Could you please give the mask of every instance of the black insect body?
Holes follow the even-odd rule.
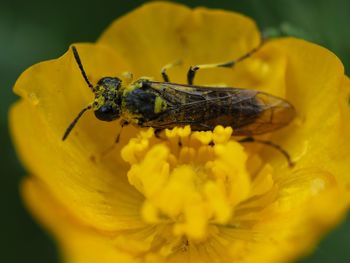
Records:
[[[295,115],[295,109],[288,101],[270,94],[250,89],[210,87],[192,85],[196,71],[202,67],[231,67],[237,62],[250,56],[245,55],[237,60],[220,64],[204,65],[191,67],[188,73],[188,85],[174,83],[170,82],[164,67],[162,74],[165,82],[158,82],[145,79],[140,79],[125,85],[118,77],[104,77],[94,87],[89,81],[84,70],[76,48],[72,47],[75,58],[85,80],[95,96],[94,101],[81,111],[69,126],[63,137],[64,141],[85,111],[93,109],[96,117],[103,121],[112,121],[121,118],[122,126],[129,123],[142,127],[154,127],[157,131],[178,126],[190,125],[192,131],[203,131],[212,130],[218,125],[233,127],[233,135],[242,136],[249,136],[241,142],[259,142],[272,146],[283,153],[291,164],[288,153],[278,146],[268,141],[255,140],[252,136],[272,132],[289,124]],[[249,55],[257,50],[253,49]]]
[[[295,111],[292,105],[286,101],[266,93],[253,90],[234,88],[220,88],[183,85],[172,83],[157,82],[145,80],[139,80],[138,86],[140,91],[138,96],[131,96],[127,93],[124,99],[127,100],[141,101],[138,105],[140,109],[147,109],[147,111],[139,110],[140,116],[133,118],[127,119],[128,122],[137,124],[144,127],[152,127],[156,129],[172,128],[176,126],[181,126],[190,125],[192,130],[196,131],[209,130],[213,130],[216,125],[229,126],[233,127],[233,135],[246,136],[251,136],[265,133],[273,131],[283,127],[289,123],[294,117]],[[158,99],[161,103],[161,109],[154,111],[157,107],[156,102]],[[140,100],[146,93],[149,100]],[[121,111],[129,111],[128,106]],[[148,104],[147,107],[140,104]]]

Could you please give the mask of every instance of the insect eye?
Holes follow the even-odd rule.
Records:
[[[118,118],[119,118],[120,114],[119,110],[116,106],[108,105],[103,105],[98,109],[94,111],[95,115],[99,120],[106,121],[112,121]]]

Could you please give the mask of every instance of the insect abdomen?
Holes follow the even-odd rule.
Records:
[[[213,129],[216,125],[229,126],[235,128],[242,127],[249,124],[253,122],[258,118],[262,111],[262,109],[257,102],[254,96],[248,96],[244,99],[237,98],[231,94],[223,94],[225,93],[219,95],[219,97],[214,98],[210,95],[206,100],[205,106],[200,108],[196,119],[201,125],[194,125],[193,130],[202,130],[206,126],[208,130]],[[248,91],[247,89],[247,94],[255,91]]]
[[[178,126],[190,125],[192,129],[197,131],[212,130],[218,125],[233,127],[233,135],[239,135],[250,136],[270,132],[280,128],[288,124],[295,117],[295,111],[293,106],[285,100],[272,95],[254,90],[234,88],[222,88],[181,85],[172,83],[162,83],[149,81],[143,83],[142,88],[135,96],[139,96],[146,92],[151,99],[141,101],[135,104],[140,99],[130,95],[130,101],[136,105],[131,108],[136,108],[137,105],[150,104],[143,110],[139,109],[137,112],[142,114],[143,121],[138,125],[159,129],[172,128]],[[167,107],[163,110],[154,111],[155,102],[156,98],[166,101]]]

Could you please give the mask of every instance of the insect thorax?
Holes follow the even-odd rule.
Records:
[[[140,125],[145,122],[154,119],[159,116],[162,112],[166,110],[168,106],[166,100],[162,98],[160,94],[156,93],[153,89],[149,88],[146,81],[137,81],[128,88],[124,94],[122,100],[122,118],[129,122],[134,123]]]

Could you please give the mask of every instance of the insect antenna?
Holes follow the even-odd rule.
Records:
[[[78,121],[81,117],[86,111],[91,109],[93,107],[90,105],[88,106],[82,110],[81,111],[68,127],[65,132],[62,138],[62,141],[64,141],[68,136]]]
[[[84,69],[80,58],[77,50],[75,46],[72,46],[72,50],[74,55],[74,57],[77,63],[82,74],[84,79],[88,85],[91,90],[93,90],[93,86],[90,82],[86,74]]]

